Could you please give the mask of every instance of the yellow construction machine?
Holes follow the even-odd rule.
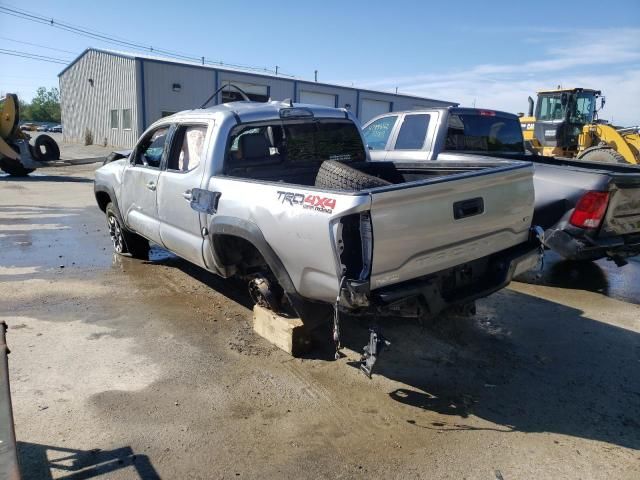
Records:
[[[16,94],[7,94],[4,100],[0,101],[0,169],[12,176],[26,176],[37,168],[44,166],[48,162],[60,159],[60,150],[54,139],[47,135],[40,135],[36,137],[33,146],[29,143],[31,136],[19,129],[19,102]]]
[[[605,97],[601,95],[601,91],[583,88],[559,88],[552,90],[538,91],[534,110],[534,100],[529,96],[529,108],[527,116],[521,116],[520,120],[528,150],[541,155],[575,158],[587,161],[640,164],[640,135],[638,127],[617,127],[603,120],[598,120],[598,112],[605,106]]]

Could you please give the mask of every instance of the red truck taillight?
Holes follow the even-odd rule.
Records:
[[[576,227],[585,228],[597,228],[600,224],[605,214],[609,199],[609,192],[589,191],[580,198],[570,218],[569,222]]]

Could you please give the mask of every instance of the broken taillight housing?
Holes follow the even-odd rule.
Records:
[[[598,228],[605,214],[609,199],[609,192],[589,191],[582,196],[578,202],[570,218],[569,222],[576,227],[585,228]]]

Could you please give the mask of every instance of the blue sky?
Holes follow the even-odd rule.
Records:
[[[614,8],[606,9],[606,3],[586,0],[542,1],[531,3],[511,1],[344,1],[303,2],[299,1],[167,1],[139,2],[115,0],[104,2],[70,1],[47,2],[38,0],[26,2],[0,0],[0,6],[20,8],[65,22],[151,46],[227,62],[274,68],[309,80],[317,68],[320,81],[402,92],[461,102],[463,104],[518,112],[526,109],[526,97],[540,88],[575,85],[602,89],[608,100],[603,116],[620,124],[640,123],[640,0],[617,0]],[[88,46],[129,50],[0,13],[0,48],[39,54],[69,60]],[[39,86],[57,86],[57,74],[64,66],[0,54],[0,92],[15,91],[28,100]]]

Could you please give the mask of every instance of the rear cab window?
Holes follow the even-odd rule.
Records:
[[[351,120],[315,118],[317,119],[276,120],[262,123],[237,125],[232,131],[228,143],[225,165],[225,172],[229,173],[235,169],[250,167],[254,170],[263,167],[278,165],[284,167],[292,167],[319,164],[326,160],[334,160],[344,162],[357,162],[366,160],[366,155],[360,134],[355,124]]]
[[[520,123],[518,119],[501,115],[493,111],[481,111],[477,113],[450,113],[444,150],[449,151],[482,152],[497,152],[524,153],[524,145]]]

